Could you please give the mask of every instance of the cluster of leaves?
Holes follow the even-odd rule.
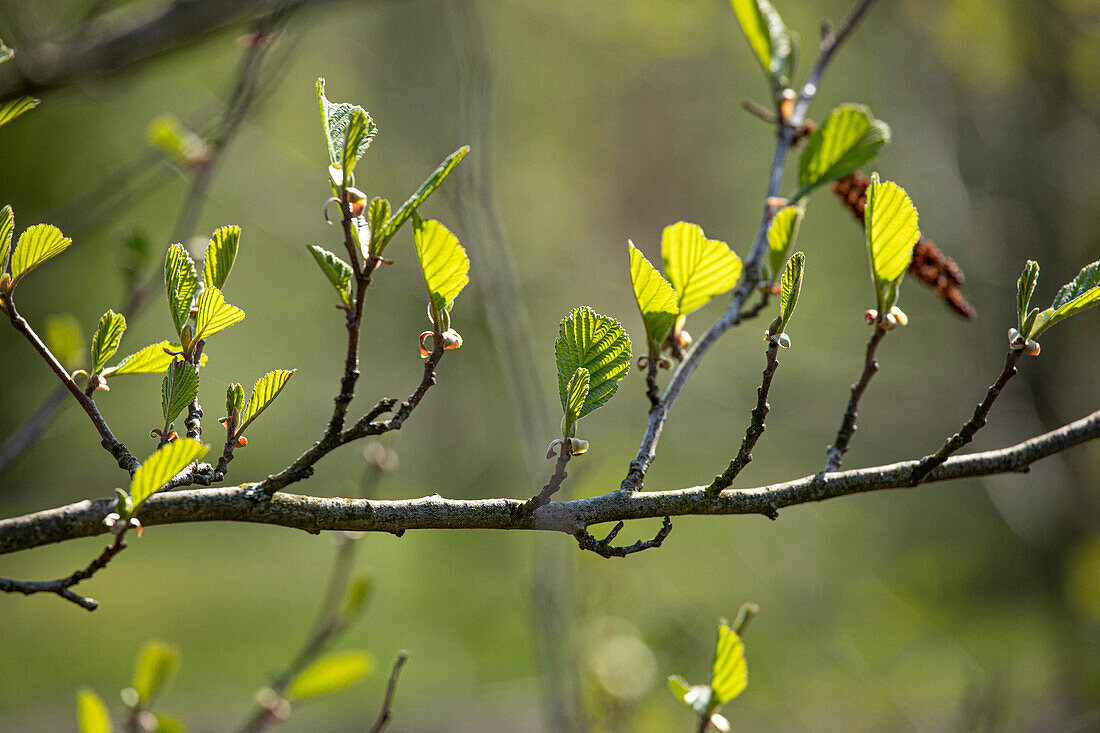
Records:
[[[39,105],[39,99],[23,95],[7,101],[0,105],[0,126],[5,125],[26,112]],[[15,56],[15,51],[0,41],[0,65],[8,61]]]

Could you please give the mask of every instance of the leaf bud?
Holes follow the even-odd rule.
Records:
[[[368,204],[366,194],[354,187],[348,187],[346,190],[350,212],[353,217],[359,217],[363,215]]]
[[[879,323],[879,327],[887,331],[895,330],[899,324],[898,318],[892,313],[887,313],[884,319]]]
[[[767,335],[776,334],[783,325],[782,316],[776,316],[770,324],[766,333]]]
[[[1039,356],[1041,348],[1040,345],[1036,340],[1028,339],[1025,343],[1025,352],[1031,356]]]
[[[9,293],[11,288],[10,287],[12,279],[10,273],[3,273],[0,277],[0,292]]]
[[[899,326],[906,326],[908,323],[908,317],[898,306],[892,306],[890,309],[889,314],[894,316]]]
[[[790,348],[791,342],[789,336],[785,333],[781,333],[777,335],[777,342],[780,347],[785,348]]]
[[[781,120],[785,123],[790,119],[793,113],[794,109],[796,95],[792,89],[784,89],[781,95],[779,109]]]
[[[668,358],[662,357],[658,362],[658,368],[661,369],[667,370],[671,368],[671,362]]]
[[[236,443],[236,447],[240,447],[242,448],[248,446],[248,441],[246,437],[242,435],[238,437]]]
[[[445,350],[455,350],[461,347],[463,342],[461,335],[453,329],[448,329],[441,334]]]
[[[680,349],[687,349],[692,345],[693,341],[691,334],[685,330],[680,330],[675,335],[676,343]]]
[[[874,324],[878,317],[878,311],[875,309],[868,309],[864,315],[865,322],[868,324]]]
[[[557,448],[562,445],[562,439],[554,439],[550,444],[547,451],[546,456],[547,459],[551,459],[557,455]]]
[[[571,446],[571,454],[575,456],[587,452],[589,448],[589,441],[584,440],[573,437],[569,439]]]
[[[1015,328],[1010,328],[1008,331],[1008,337],[1011,349],[1020,350],[1026,347],[1028,340]]]
[[[194,328],[190,323],[184,326],[181,332],[181,345],[184,352],[188,351],[192,343],[194,332]]]

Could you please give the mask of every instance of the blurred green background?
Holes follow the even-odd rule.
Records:
[[[1100,729],[1100,449],[1095,443],[1041,462],[1030,473],[852,497],[784,510],[776,523],[760,517],[680,518],[663,548],[612,562],[577,550],[571,538],[485,531],[427,531],[363,537],[358,563],[377,579],[371,609],[338,646],[370,650],[379,664],[367,684],[295,713],[285,730],[362,730],[377,714],[389,665],[401,647],[412,653],[398,692],[395,731],[551,730],[542,711],[549,674],[576,679],[593,730],[692,730],[691,716],[665,689],[668,673],[706,681],[717,619],[751,599],[762,608],[746,635],[750,686],[726,711],[738,730],[817,731],[957,730],[1084,731]],[[552,349],[560,316],[579,303],[616,316],[641,339],[626,268],[625,239],[657,259],[662,227],[691,220],[744,255],[757,226],[773,132],[739,107],[744,98],[766,103],[766,85],[726,3],[719,0],[569,0],[551,3],[478,2],[480,20],[440,2],[318,2],[291,18],[283,41],[288,62],[227,149],[194,233],[236,222],[244,232],[227,297],[249,317],[209,345],[201,392],[212,416],[229,381],[249,383],[275,367],[299,371],[232,463],[231,480],[247,481],[281,469],[321,433],[342,368],[343,329],[332,292],[303,246],[341,247],[320,213],[328,192],[313,80],[325,75],[330,99],[362,103],[380,130],[357,172],[360,188],[398,204],[463,138],[471,112],[457,56],[483,54],[494,81],[493,171],[499,224],[518,271],[545,402],[556,411]],[[963,267],[977,320],[961,322],[919,283],[907,282],[900,301],[911,321],[879,350],[883,369],[865,397],[847,468],[890,462],[929,453],[967,417],[1001,367],[1019,270],[1028,256],[1041,261],[1040,302],[1099,254],[1100,17],[1089,0],[905,0],[880,3],[833,63],[810,117],[819,120],[839,102],[866,102],[895,132],[874,167],[905,186],[920,210],[922,230]],[[158,637],[181,647],[184,664],[161,706],[200,731],[233,729],[247,717],[253,693],[290,659],[307,633],[331,566],[332,541],[291,530],[245,524],[156,526],[81,590],[103,603],[93,615],[51,596],[0,597],[0,730],[73,730],[76,688],[91,685],[115,708],[141,642]],[[70,312],[90,337],[100,313],[124,300],[112,248],[134,229],[147,233],[159,254],[170,241],[190,175],[148,147],[146,127],[167,112],[199,131],[221,111],[241,55],[242,22],[122,73],[40,93],[42,105],[0,133],[0,199],[14,206],[18,228],[44,220],[59,225],[75,245],[19,288],[20,309],[34,324]],[[805,287],[772,393],[768,428],[738,486],[762,485],[819,471],[862,362],[871,292],[861,231],[827,189],[812,198],[798,244],[808,254]],[[382,439],[401,456],[377,496],[519,497],[531,494],[523,450],[487,322],[495,300],[470,286],[452,312],[466,345],[443,360],[438,384],[402,431]],[[647,488],[703,484],[724,468],[740,441],[763,366],[762,318],[728,334],[698,370],[667,425]],[[1100,331],[1094,311],[1052,330],[1001,399],[974,449],[1005,446],[1082,416],[1100,404]],[[0,516],[12,516],[107,494],[123,480],[79,410],[68,407],[38,444],[0,471]],[[428,322],[409,233],[401,233],[369,294],[358,409],[384,395],[407,396],[421,376],[415,341]],[[569,473],[574,497],[616,488],[641,436],[647,410],[642,375],[632,372],[613,401],[581,426],[593,449]],[[53,377],[12,329],[0,329],[0,440],[12,433],[54,387]],[[159,378],[128,376],[98,401],[117,434],[140,455],[156,447],[146,437],[159,418]],[[15,47],[74,30],[91,2],[12,2],[0,10],[0,37]],[[66,575],[102,548],[100,537],[0,558],[0,576],[40,579]],[[571,637],[536,639],[535,567],[561,561],[574,588],[564,601]],[[354,444],[329,457],[298,491],[337,497],[358,492],[366,461]],[[803,71],[812,62],[821,18],[842,19],[850,2],[778,2],[788,25],[802,33]],[[120,354],[169,336],[172,326],[159,290],[152,305],[129,325]],[[457,232],[471,252],[473,286],[479,281],[478,245],[462,227],[454,178],[424,208]],[[545,645],[575,650],[576,672],[547,672],[538,660]],[[722,297],[687,322],[698,335],[723,309]],[[622,533],[627,542],[653,534],[657,522],[633,522]],[[152,3],[114,2],[111,22]],[[141,162],[105,187],[108,174]]]

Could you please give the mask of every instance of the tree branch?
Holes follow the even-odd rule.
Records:
[[[392,706],[400,673],[403,666],[407,660],[409,655],[407,651],[402,650],[395,661],[387,686],[387,690],[379,716],[375,723],[371,728],[370,733],[380,733],[388,723],[392,716]]]
[[[859,381],[851,386],[850,398],[839,429],[833,444],[828,448],[826,467],[822,470],[826,473],[837,471],[840,467],[843,455],[847,452],[850,440],[856,429],[856,422],[860,400],[874,375],[879,371],[879,365],[876,358],[877,347],[887,332],[876,324],[866,347],[864,367]]]
[[[399,534],[410,529],[488,529],[557,531],[573,535],[580,529],[599,523],[668,516],[752,514],[772,515],[782,508],[859,493],[915,486],[913,475],[919,459],[869,468],[815,475],[761,487],[725,490],[711,500],[706,495],[706,486],[654,492],[615,491],[595,497],[550,503],[526,517],[519,510],[524,500],[507,498],[456,500],[435,496],[392,501],[317,497],[279,493],[267,498],[258,484],[154,494],[142,506],[138,517],[145,526],[213,521],[239,521],[283,526],[317,533],[327,530],[379,531]],[[1033,462],[1100,437],[1100,409],[1081,419],[1008,448],[949,458],[924,479],[924,483],[1023,471]],[[113,508],[114,498],[84,501],[32,514],[0,521],[0,555],[107,532],[102,520]]]
[[[0,591],[28,595],[43,592],[51,592],[89,611],[95,611],[99,604],[94,599],[82,596],[70,590],[75,585],[90,578],[97,572],[102,569],[119,553],[127,547],[124,539],[125,529],[117,534],[113,543],[105,548],[89,565],[65,578],[51,581],[22,581],[4,578],[0,578]]]

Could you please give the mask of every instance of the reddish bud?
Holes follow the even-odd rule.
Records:
[[[237,438],[236,445],[238,447],[245,447],[248,445],[248,441],[246,437],[242,435]]]

